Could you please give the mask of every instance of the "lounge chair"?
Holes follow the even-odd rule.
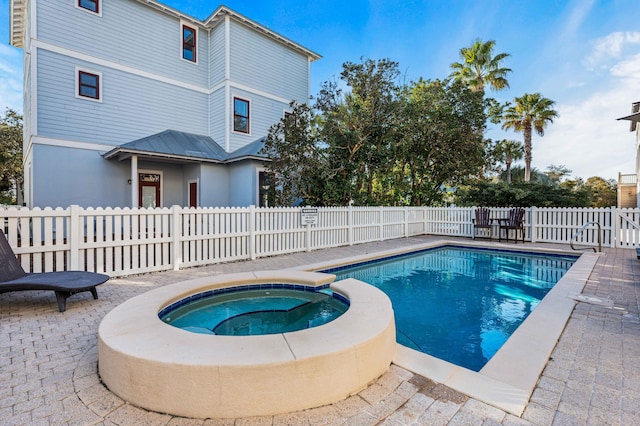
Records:
[[[59,311],[63,313],[66,309],[66,299],[72,295],[81,292],[90,291],[94,299],[98,298],[96,286],[107,281],[111,277],[103,274],[81,271],[69,271],[34,273],[26,273],[17,259],[2,230],[0,230],[0,293],[30,290],[50,290],[55,292]]]
[[[492,234],[492,221],[490,217],[491,212],[489,208],[482,207],[475,209],[475,218],[472,219],[473,227],[473,231],[472,240],[477,236],[484,238],[491,238]],[[488,237],[486,236],[486,232],[482,232],[482,236],[476,231],[489,228]]]
[[[505,229],[505,239],[509,242],[509,231],[514,230],[514,242],[518,242],[518,233],[519,231],[521,236],[521,240],[524,244],[524,216],[525,210],[522,208],[517,208],[509,210],[509,218],[499,219],[499,240],[502,241],[502,230]]]

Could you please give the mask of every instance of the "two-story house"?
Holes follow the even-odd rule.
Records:
[[[165,206],[244,206],[261,204],[260,184],[265,158],[260,152],[268,129],[286,113],[292,100],[308,102],[310,65],[319,55],[222,5],[203,21],[153,0],[12,0],[10,4],[10,43],[24,50],[24,145],[25,199],[27,206],[52,207],[75,204],[86,207]]]

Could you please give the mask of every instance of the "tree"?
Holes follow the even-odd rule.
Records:
[[[360,63],[345,62],[340,78],[349,90],[345,95],[336,82],[325,82],[316,100],[315,107],[322,116],[321,138],[327,145],[327,153],[329,172],[333,177],[330,183],[331,193],[327,193],[329,203],[334,204],[345,205],[352,200],[358,205],[371,205],[380,203],[381,177],[388,174],[393,163],[390,159],[391,151],[397,137],[396,124],[402,113],[403,103],[401,98],[402,88],[397,81],[400,74],[397,63],[388,59],[373,60],[368,58]]]
[[[590,201],[590,207],[611,207],[617,205],[617,185],[616,181],[612,179],[606,180],[600,177],[595,176],[587,179],[583,187],[589,193]]]
[[[513,162],[522,159],[524,154],[522,145],[519,141],[503,139],[503,140],[497,142],[495,148],[496,155],[500,161],[505,163],[506,171],[506,178],[507,184],[511,184],[511,166]]]
[[[326,174],[326,159],[322,151],[322,147],[318,139],[315,116],[308,105],[291,103],[292,112],[286,114],[282,120],[270,128],[262,152],[266,154],[271,160],[266,167],[271,176],[272,202],[276,205],[292,205],[300,202],[313,205],[322,205],[324,198],[323,183],[331,179]]]
[[[490,86],[494,90],[500,90],[510,87],[506,77],[512,70],[502,66],[503,61],[511,55],[504,53],[493,55],[493,50],[495,45],[495,41],[491,40],[484,42],[480,39],[476,39],[470,47],[464,47],[460,49],[460,56],[461,62],[453,62],[450,67],[454,70],[450,76],[457,80],[464,81],[470,86],[472,90],[484,92],[486,85]]]
[[[572,171],[563,165],[549,165],[545,173],[552,181],[559,184],[563,178],[571,174]]]
[[[395,146],[395,157],[398,172],[393,174],[399,179],[393,184],[393,188],[403,188],[405,204],[416,205],[430,205],[442,202],[446,186],[458,186],[464,183],[472,176],[480,174],[485,162],[484,154],[486,141],[482,136],[486,120],[482,93],[472,91],[466,84],[459,81],[426,81],[421,79],[409,87],[405,113],[398,129],[402,137]]]
[[[523,132],[524,140],[525,176],[525,183],[530,181],[530,175],[532,155],[532,149],[531,142],[533,129],[541,136],[544,136],[544,129],[549,123],[553,123],[553,119],[557,117],[558,113],[553,109],[554,101],[544,97],[539,93],[534,93],[515,98],[515,105],[509,105],[504,111],[502,129],[512,129],[518,132]]]
[[[0,202],[7,203],[22,203],[23,168],[22,152],[23,148],[23,117],[14,110],[7,108],[3,117],[0,117]]]

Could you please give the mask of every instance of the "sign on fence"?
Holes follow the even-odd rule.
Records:
[[[317,225],[318,221],[318,209],[316,208],[302,208],[301,211],[301,223],[303,226],[312,225]]]

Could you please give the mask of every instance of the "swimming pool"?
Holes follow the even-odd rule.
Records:
[[[355,278],[378,287],[388,295],[394,307],[398,343],[474,371],[479,371],[502,346],[548,292],[577,260],[578,256],[554,255],[450,246],[436,248],[356,265],[325,270],[336,275],[338,279]]]

